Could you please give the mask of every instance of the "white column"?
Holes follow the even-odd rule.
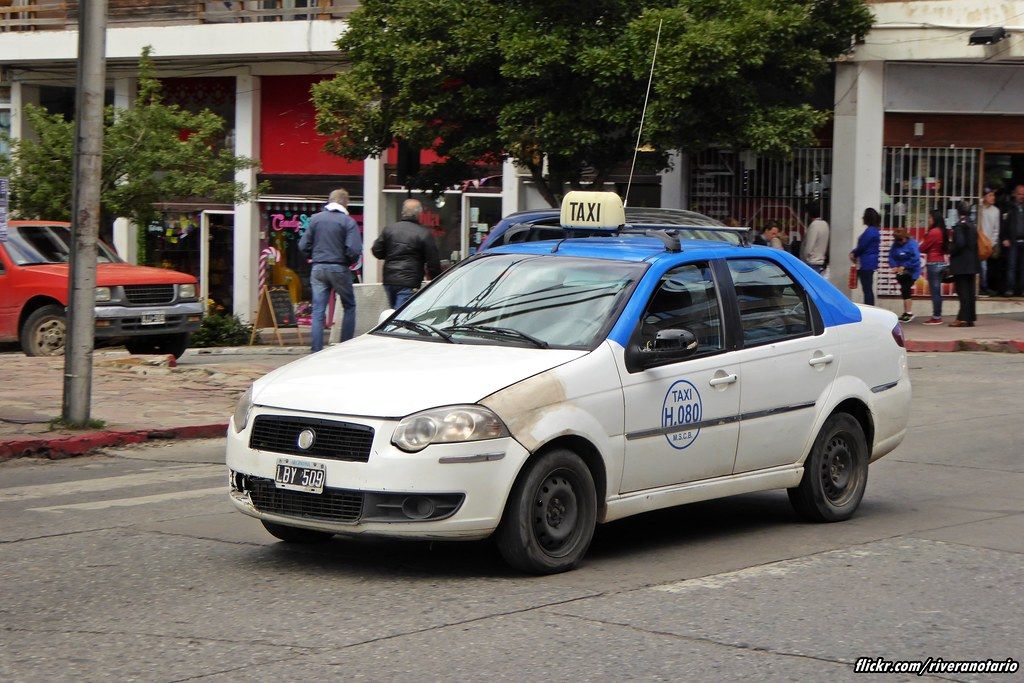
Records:
[[[363,252],[363,282],[367,284],[376,284],[381,283],[380,262],[370,251],[371,246],[380,234],[384,226],[384,197],[383,193],[385,165],[383,157],[367,157],[364,161],[364,175]]]
[[[233,312],[246,323],[254,319],[257,303],[259,235],[260,221],[257,201],[251,201],[235,205],[233,254]],[[235,122],[235,154],[249,157],[255,160],[259,160],[260,108],[260,77],[240,74],[236,79]],[[234,178],[248,190],[255,186],[257,181],[255,168],[237,171]]]
[[[660,207],[667,208],[683,209],[687,207],[688,200],[689,156],[677,151],[671,151],[669,158],[671,165],[670,169],[661,174],[661,192]]]
[[[114,246],[118,254],[128,262],[134,264],[138,264],[137,231],[137,226],[125,217],[119,217],[114,220],[113,229]],[[114,104],[117,109],[124,110],[133,108],[137,91],[137,79],[125,77],[114,78]]]
[[[39,105],[39,87],[17,81],[12,81],[11,86],[11,138],[17,140],[25,138],[34,140],[35,136],[24,114],[24,107],[28,104]]]
[[[830,244],[830,261],[831,281],[842,291],[848,291],[849,254],[863,228],[861,217],[865,209],[870,207],[880,211],[881,198],[884,114],[884,62],[841,63],[837,65],[833,152],[832,201]]]
[[[519,176],[514,159],[507,157],[502,166],[502,215],[503,217],[520,210],[520,200],[521,190]]]

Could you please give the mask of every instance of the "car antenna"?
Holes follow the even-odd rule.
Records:
[[[628,200],[636,162],[640,146],[640,142],[653,79],[654,72],[660,41],[660,35],[663,22],[662,18],[659,23],[654,51],[644,103],[639,129],[629,176],[623,204],[623,209],[628,205]]]

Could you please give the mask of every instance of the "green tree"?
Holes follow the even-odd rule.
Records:
[[[349,19],[349,29],[337,42],[352,68],[314,87],[319,131],[329,137],[328,150],[352,160],[383,152],[396,137],[444,156],[451,171],[462,172],[475,162],[514,157],[527,166],[544,197],[554,206],[565,183],[577,187],[585,171],[597,183],[633,155],[657,31],[661,23],[660,47],[641,144],[656,150],[643,156],[648,171],[666,169],[669,149],[696,151],[714,145],[781,153],[809,143],[830,114],[808,105],[809,96],[834,60],[870,29],[872,16],[863,0],[548,0],[365,0]]]
[[[139,62],[138,93],[132,108],[126,110],[106,107],[101,187],[101,211],[106,218],[123,216],[144,227],[158,217],[154,203],[201,197],[224,203],[233,203],[252,198],[261,188],[247,190],[243,184],[234,181],[234,171],[255,166],[253,159],[235,156],[224,144],[224,119],[206,109],[196,114],[161,101],[161,83],[155,77],[150,51],[146,47]],[[68,220],[70,212],[74,137],[74,123],[36,106],[26,106],[25,115],[38,139],[12,140],[10,157],[0,161],[0,174],[10,177],[12,207],[21,217]]]

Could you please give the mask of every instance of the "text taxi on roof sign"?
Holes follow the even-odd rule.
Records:
[[[901,329],[892,312],[853,304],[822,277],[786,253],[766,248],[683,238],[671,228],[632,230],[614,194],[571,192],[561,208],[565,223],[604,230],[604,236],[504,245],[470,258],[436,279],[367,334],[289,364],[256,381],[240,402],[228,429],[227,454],[232,502],[282,540],[299,543],[320,542],[336,534],[432,539],[494,539],[508,563],[527,572],[548,573],[571,569],[584,557],[597,524],[650,510],[758,490],[785,489],[800,515],[816,521],[841,521],[854,514],[866,489],[869,463],[894,450],[906,433],[911,391]]]

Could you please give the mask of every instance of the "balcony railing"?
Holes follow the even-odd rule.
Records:
[[[359,5],[358,0],[245,0],[239,1],[219,0],[215,1],[131,0],[108,0],[108,24],[112,27],[133,25],[138,26],[187,25],[221,23],[327,20],[343,19]],[[0,32],[19,31],[64,30],[77,28],[79,2],[60,0],[0,0]]]

